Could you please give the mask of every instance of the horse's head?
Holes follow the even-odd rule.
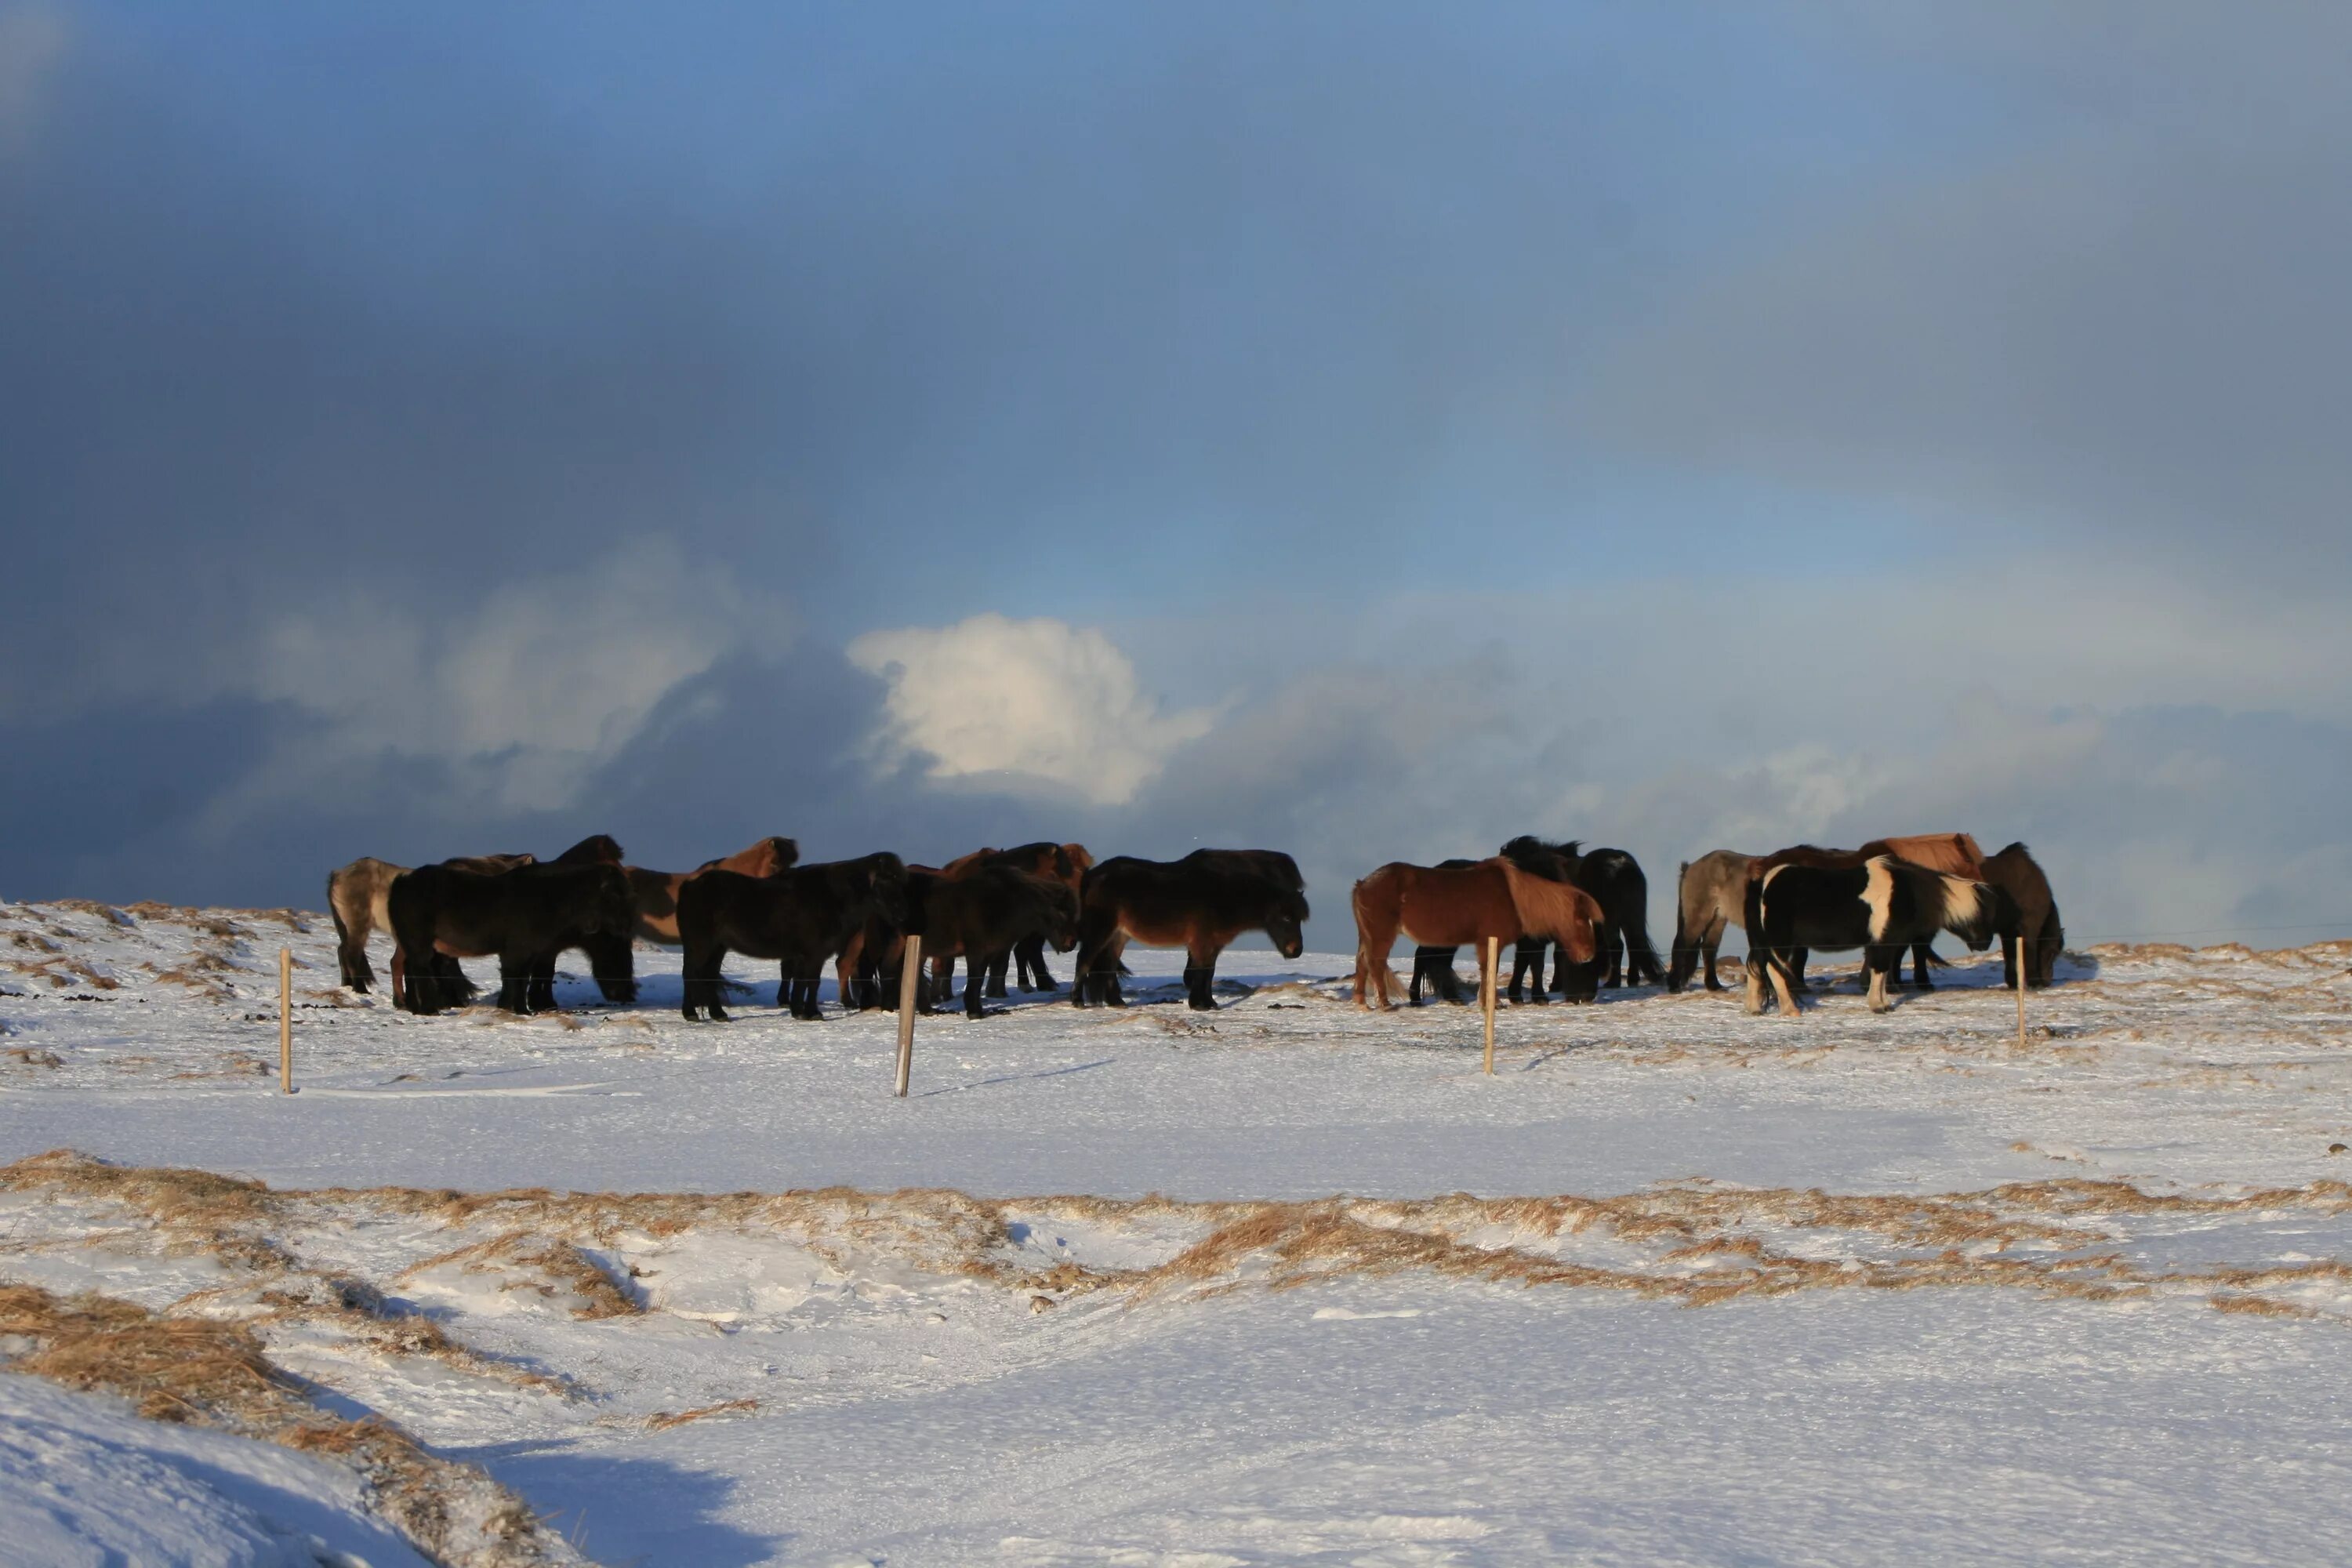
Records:
[[[1282,957],[1291,960],[1299,958],[1304,952],[1303,925],[1309,913],[1307,902],[1303,894],[1286,889],[1271,901],[1264,928]]]
[[[1044,935],[1057,952],[1068,952],[1077,944],[1080,914],[1079,896],[1065,881],[1039,879],[1040,893],[1048,916]]]
[[[908,872],[903,861],[895,853],[882,852],[866,858],[867,891],[876,915],[887,925],[904,928],[908,919]]]
[[[625,871],[617,863],[598,866],[592,885],[589,907],[583,919],[583,930],[593,934],[625,936],[635,931],[636,913],[633,892]]]
[[[591,836],[568,848],[557,857],[554,863],[570,865],[585,864],[620,864],[625,858],[622,847],[611,836],[600,833]]]
[[[1988,949],[2001,931],[2018,929],[2020,922],[2016,905],[2006,891],[1994,885],[1946,875],[1946,929],[1961,939],[1973,952]]]

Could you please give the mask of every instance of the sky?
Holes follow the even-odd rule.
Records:
[[[1660,927],[1677,864],[1706,851],[1954,829],[2034,847],[2078,940],[2158,934],[2266,945],[2352,933],[2352,12],[2321,4],[1423,5],[113,5],[0,0],[0,895],[316,906],[331,867],[619,838],[640,864],[683,867],[781,831],[817,859],[891,847],[919,862],[1042,836],[1157,857],[1206,844],[1288,848],[1307,869],[1318,944],[1346,946],[1348,883],[1383,861],[1485,853],[1521,831],[1625,847],[1649,868]]]

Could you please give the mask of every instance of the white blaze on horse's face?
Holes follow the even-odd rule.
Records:
[[[1874,942],[1883,937],[1889,924],[1895,874],[1894,862],[1890,857],[1879,856],[1867,862],[1865,882],[1862,894],[1863,900],[1870,911],[1868,931]]]

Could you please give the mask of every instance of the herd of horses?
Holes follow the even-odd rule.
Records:
[[[1183,948],[1188,1005],[1212,1011],[1217,957],[1241,934],[1262,931],[1286,959],[1300,956],[1308,906],[1297,864],[1280,851],[1202,848],[1174,861],[1094,858],[1076,842],[980,849],[940,866],[908,865],[893,853],[803,866],[794,839],[774,836],[683,873],[627,865],[619,843],[600,833],[542,862],[528,853],[463,857],[411,868],[365,858],[335,870],[327,882],[342,984],[363,994],[376,982],[366,944],[377,928],[390,932],[394,1005],[428,1016],[477,998],[459,959],[497,957],[499,1006],[523,1015],[553,1008],[557,961],[576,949],[608,1003],[635,1002],[634,943],[643,941],[683,949],[681,1009],[686,1018],[726,1019],[724,963],[730,954],[779,964],[776,1005],[801,1019],[821,1018],[818,993],[828,964],[845,1009],[883,1007],[900,992],[910,936],[929,970],[916,979],[917,1006],[927,1012],[953,997],[957,961],[966,965],[962,1006],[974,1018],[1013,981],[1025,993],[1058,991],[1045,952],[1076,953],[1073,1004],[1121,1005],[1126,946]],[[1486,859],[1387,864],[1355,884],[1350,900],[1359,934],[1353,997],[1363,1006],[1394,1006],[1389,955],[1400,934],[1417,944],[1408,998],[1466,1002],[1454,959],[1466,943],[1484,964],[1490,942],[1514,944],[1509,999],[1591,1001],[1604,986],[1658,984],[1680,992],[1703,965],[1706,988],[1719,991],[1717,950],[1729,925],[1746,931],[1748,1010],[1796,1010],[1811,950],[1862,950],[1870,1005],[1880,1010],[1908,952],[1916,985],[1931,988],[1932,939],[1948,931],[1976,951],[2001,942],[2007,984],[2047,984],[2064,938],[2047,879],[2021,843],[1987,858],[1965,832],[1875,840],[1850,852],[1803,845],[1758,857],[1721,849],[1682,866],[1672,962],[1663,966],[1646,931],[1647,879],[1630,853],[1520,836]]]

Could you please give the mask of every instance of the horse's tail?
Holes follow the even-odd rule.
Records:
[[[1570,884],[1556,882],[1520,870],[1515,864],[1503,860],[1507,883],[1522,934],[1557,941],[1570,962],[1581,964],[1592,962],[1598,951],[1593,927],[1603,918],[1600,907],[1591,895]]]
[[[1628,901],[1630,906],[1621,925],[1627,949],[1628,984],[1643,984],[1642,976],[1646,973],[1650,983],[1664,984],[1667,976],[1646,931],[1647,905],[1646,879],[1636,868],[1633,879],[1638,890],[1637,896]],[[1680,929],[1679,891],[1677,887],[1677,928]]]
[[[1748,946],[1747,965],[1751,967],[1760,963],[1769,963],[1763,912],[1764,877],[1757,874],[1751,863],[1742,899],[1743,920]]]

